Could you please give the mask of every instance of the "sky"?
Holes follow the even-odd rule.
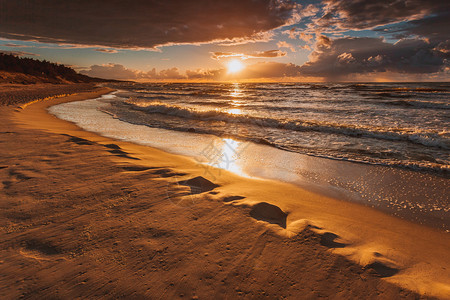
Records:
[[[293,1],[289,0],[189,0],[130,0],[126,1],[82,0],[72,1],[50,0],[30,0],[22,1],[0,0],[0,52],[57,62],[72,67],[80,73],[95,77],[142,81],[292,81],[307,82],[330,81],[450,81],[450,1],[424,0],[354,0]]]

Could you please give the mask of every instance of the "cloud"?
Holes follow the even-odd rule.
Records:
[[[325,36],[319,36],[314,50],[310,55],[310,61],[301,66],[302,75],[319,76],[330,78],[336,78],[345,76],[351,74],[377,72],[389,72],[406,73],[410,74],[415,73],[419,74],[434,73],[442,71],[448,66],[448,61],[443,57],[446,53],[447,45],[442,45],[442,49],[430,43],[424,39],[403,39],[394,44],[387,43],[382,38],[352,38],[348,37],[333,40]]]
[[[226,72],[225,69],[207,70],[197,69],[199,70],[187,70],[186,73],[187,78],[191,80],[220,80],[220,79],[225,77]]]
[[[307,43],[311,43],[311,42],[314,37],[314,36],[310,34],[306,34],[302,32],[301,32],[299,36],[299,39],[305,41]]]
[[[149,1],[145,0],[113,1],[92,0],[88,1],[71,1],[49,0],[19,1],[0,0],[1,37],[22,40],[36,40],[40,42],[86,45],[120,48],[152,48],[164,45],[217,42],[221,41],[230,42],[251,40],[263,36],[266,32],[293,22],[297,19],[301,6],[290,0],[239,0],[219,1],[207,0],[189,1],[183,0]]]
[[[259,42],[268,42],[273,39],[274,33],[270,31],[265,31],[267,32],[261,32],[253,34],[251,37],[234,38],[230,39],[219,40],[211,41],[211,43],[217,43],[217,45],[222,46],[233,46]]]
[[[253,54],[252,57],[259,58],[269,58],[278,57],[282,57],[287,55],[287,53],[279,50],[270,50],[268,51],[258,52]]]
[[[294,46],[290,44],[285,41],[279,41],[277,44],[278,47],[281,48],[287,48],[291,50],[289,51],[296,52],[296,50]]]
[[[290,63],[266,62],[258,62],[258,63],[247,65],[241,72],[232,74],[228,73],[225,69],[208,70],[186,71],[187,77],[190,79],[223,81],[224,80],[258,80],[275,79],[296,77],[300,76],[300,66]]]
[[[435,51],[441,56],[445,58],[450,59],[450,40],[446,40],[446,41],[439,43],[433,50]]]
[[[180,74],[179,69],[175,67],[167,69],[162,70],[157,72],[155,68],[147,72],[127,68],[121,64],[117,64],[109,63],[111,64],[97,65],[93,65],[86,69],[80,71],[81,74],[87,75],[92,77],[96,77],[108,79],[127,80],[164,80],[168,79],[173,80],[186,79],[188,76]]]
[[[168,79],[176,80],[180,79],[184,79],[187,77],[184,75],[180,74],[179,69],[175,67],[172,68],[159,71],[161,72],[157,72],[155,68],[154,68],[149,72],[141,74],[141,77],[144,78],[161,80]]]
[[[448,28],[450,28],[450,10],[444,11],[431,16],[425,17],[421,19],[411,21],[401,25],[392,27],[375,29],[376,31],[385,33],[390,33],[399,38],[404,38],[412,35],[424,37],[433,42],[444,42],[450,40],[448,32]]]
[[[80,71],[80,73],[88,76],[108,79],[127,80],[134,80],[138,79],[140,73],[142,72],[125,68],[123,65],[117,64],[106,64],[104,65],[92,65],[89,69]]]
[[[303,46],[299,46],[300,48],[306,50],[311,51],[311,47],[309,45],[305,45]]]
[[[317,22],[323,28],[328,28],[335,25],[337,28],[358,30],[363,29],[369,29],[380,26],[405,21],[417,20],[422,18],[427,15],[434,13],[438,13],[442,11],[448,11],[449,7],[448,1],[438,0],[381,0],[377,1],[369,0],[356,0],[352,1],[342,0],[324,0],[324,14]]]
[[[33,53],[21,51],[14,51],[0,50],[0,53],[5,54],[7,54],[17,56],[39,56],[41,55]]]
[[[212,54],[211,58],[218,60],[220,59],[233,58],[239,58],[245,60],[245,59],[258,58],[269,58],[282,57],[287,55],[287,53],[279,50],[267,50],[269,51],[254,52],[249,54],[230,52],[214,52],[210,53]]]
[[[242,73],[241,78],[249,79],[266,78],[275,78],[294,77],[298,77],[300,74],[300,66],[293,64],[289,63],[287,64],[283,63],[271,62],[261,62],[248,66]]]
[[[246,66],[244,70],[237,74],[229,74],[224,68],[209,70],[200,69],[194,70],[188,70],[182,74],[178,68],[171,68],[159,71],[154,68],[147,72],[137,70],[129,69],[119,64],[93,65],[86,70],[79,71],[81,73],[93,77],[122,80],[151,81],[175,81],[180,80],[184,81],[188,80],[203,81],[201,80],[210,81],[239,80],[266,78],[264,79],[277,78],[296,77],[300,75],[300,66],[293,64],[288,64],[273,62],[262,62]]]
[[[112,49],[106,49],[102,48],[98,48],[93,50],[95,51],[107,53],[116,53],[119,51]]]
[[[297,28],[294,27],[289,30],[283,31],[282,34],[288,35],[290,39],[299,39],[304,41],[307,43],[311,43],[311,42],[314,37],[312,34],[308,34],[304,32],[296,30]]]
[[[241,53],[227,52],[211,52],[212,56],[210,57],[217,60],[225,58],[238,58],[243,59],[244,56],[245,58],[245,54]]]
[[[1,44],[0,46],[9,47],[19,48],[24,47],[30,47],[30,46],[19,44],[9,43],[5,43],[7,44]]]

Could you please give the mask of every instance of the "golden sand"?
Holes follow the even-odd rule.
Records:
[[[174,297],[223,298],[245,297],[298,298],[334,297],[339,298],[387,298],[414,297],[414,292],[424,296],[450,298],[450,241],[447,233],[389,216],[374,209],[324,196],[290,184],[268,180],[245,178],[224,170],[218,170],[214,178],[208,177],[198,163],[188,158],[171,154],[149,147],[113,140],[82,130],[73,124],[59,119],[47,113],[46,108],[64,102],[93,98],[110,91],[103,87],[97,91],[37,102],[22,109],[0,108],[0,113],[5,121],[0,138],[1,159],[0,170],[2,207],[0,268],[2,274],[0,294],[7,298],[27,297],[133,297],[170,298]]]

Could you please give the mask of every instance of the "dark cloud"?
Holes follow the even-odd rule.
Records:
[[[394,44],[387,43],[382,38],[342,38],[334,40],[324,36],[320,36],[316,44],[315,49],[310,56],[310,61],[301,66],[302,75],[318,76],[332,78],[358,73],[381,72],[414,73],[433,73],[441,71],[447,66],[448,62],[444,57],[448,44],[442,45],[442,49],[438,48],[425,39],[403,39]]]
[[[448,28],[450,28],[450,11],[444,11],[428,16],[421,19],[415,20],[410,21],[405,24],[393,27],[384,28],[376,29],[375,30],[380,32],[393,34],[395,37],[402,38],[414,35],[425,37],[431,41],[429,42],[436,43],[444,42],[450,40],[450,36],[448,32]]]
[[[441,0],[383,0],[379,1],[365,0],[348,1],[344,0],[323,0],[323,15],[316,19],[316,23],[308,28],[333,33],[351,30],[359,30],[372,29],[387,36],[399,40],[394,44],[389,43],[382,39],[363,37],[346,37],[333,40],[320,34],[316,39],[315,49],[310,55],[310,61],[302,66],[303,74],[335,78],[355,74],[365,74],[374,72],[430,74],[442,71],[448,66],[449,52],[449,41],[448,28],[450,28],[450,2]],[[295,35],[295,31],[285,34]]]
[[[120,48],[152,48],[157,46],[181,43],[201,43],[215,41],[232,41],[236,39],[249,39],[256,38],[265,32],[292,22],[297,17],[300,6],[289,0],[233,0],[225,1],[203,0],[194,1],[180,0],[136,0],[124,1],[82,0],[72,1],[50,0],[38,0],[22,1],[0,0],[0,36],[7,38],[25,40],[30,39],[45,42],[92,45]]]
[[[448,9],[433,16],[430,16],[422,19],[409,22],[410,27],[404,30],[409,32],[409,33],[427,37],[434,40],[434,39],[445,40],[450,39],[449,29],[450,27],[450,10]]]
[[[446,40],[446,41],[440,43],[432,50],[436,51],[436,54],[444,58],[449,59],[450,59],[450,40]]]
[[[421,19],[427,15],[449,11],[450,5],[447,0],[382,0],[378,1],[368,0],[356,0],[352,1],[344,0],[324,0],[324,14],[317,22],[324,28],[334,26],[338,28],[359,30],[360,29],[368,29],[384,25],[405,21]],[[439,30],[445,30],[444,27]]]
[[[232,58],[248,59],[253,58],[269,58],[282,57],[287,55],[287,53],[279,50],[267,50],[269,51],[252,52],[254,53],[247,54],[243,53],[227,52],[211,52],[212,56],[210,57],[217,60],[221,59]]]

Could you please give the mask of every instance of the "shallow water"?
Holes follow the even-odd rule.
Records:
[[[282,84],[278,83],[226,84],[149,84],[125,83],[114,85],[119,91],[111,105],[102,109],[125,122],[173,130],[212,134],[221,137],[270,145],[282,149],[308,155],[373,164],[388,165],[437,173],[448,177],[450,173],[450,84],[444,83],[325,84]]]
[[[243,176],[266,178],[286,181],[323,194],[377,208],[386,212],[412,221],[446,230],[450,230],[449,181],[445,176],[428,172],[419,172],[406,169],[365,164],[319,158],[290,151],[285,151],[272,146],[208,134],[177,131],[158,128],[126,122],[111,113],[111,107],[117,104],[122,105],[122,100],[117,98],[116,93],[104,96],[98,99],[67,103],[51,107],[49,111],[60,118],[74,122],[82,128],[112,138],[154,147],[173,153],[191,157],[197,161],[207,177],[213,180],[220,175],[220,169],[225,169]]]

